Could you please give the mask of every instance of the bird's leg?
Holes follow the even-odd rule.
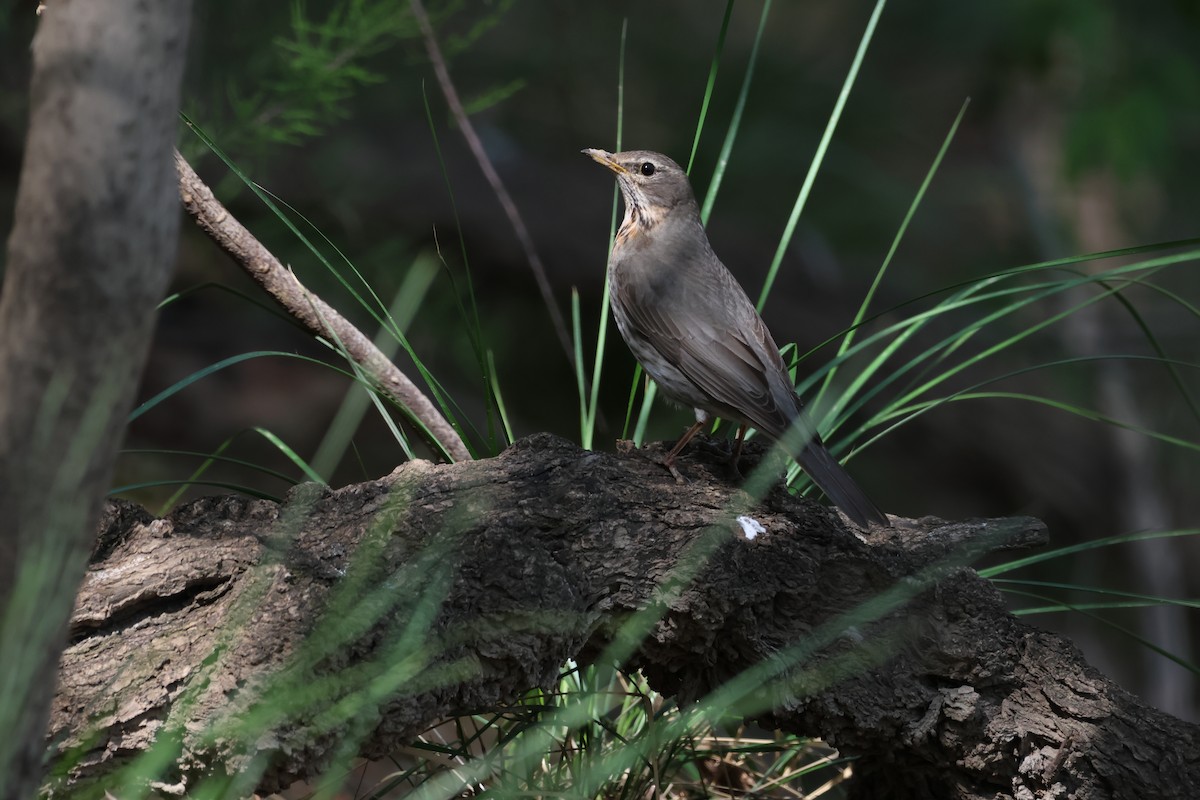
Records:
[[[743,447],[745,434],[748,426],[742,423],[738,428],[734,441],[725,438],[714,441],[708,440],[701,443],[702,447],[708,452],[720,457],[732,480],[737,481],[741,480],[743,476],[740,470],[739,463]]]
[[[674,465],[674,461],[679,454],[690,441],[708,421],[707,417],[697,420],[678,440],[672,449],[664,459],[662,463],[670,472],[675,478],[678,483],[684,483],[686,482]]]
[[[735,438],[735,442],[729,463],[734,475],[739,478],[741,477],[739,465],[741,455],[744,443],[744,438],[748,426],[742,423],[739,427]]]

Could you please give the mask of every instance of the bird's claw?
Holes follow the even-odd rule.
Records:
[[[739,459],[735,457],[738,453],[729,439],[712,440],[707,438],[698,442],[699,446],[709,453],[722,459],[726,465],[731,480],[740,481],[744,478],[738,463]]]

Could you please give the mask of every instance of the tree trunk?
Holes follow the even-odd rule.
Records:
[[[351,752],[373,757],[392,752],[437,719],[495,707],[530,687],[550,685],[564,660],[610,657],[628,643],[624,661],[685,706],[722,686],[737,713],[796,733],[820,736],[854,756],[858,796],[880,798],[1192,798],[1200,796],[1199,729],[1147,707],[1086,665],[1070,642],[1020,622],[1006,612],[996,589],[964,565],[986,551],[1044,544],[1046,531],[1037,520],[896,520],[893,528],[856,533],[831,511],[777,489],[756,504],[698,460],[684,457],[691,483],[681,486],[642,454],[593,454],[547,434],[521,440],[498,458],[451,465],[406,464],[384,479],[335,490],[298,486],[283,505],[235,497],[200,499],[159,520],[129,503],[110,504],[72,622],[73,643],[64,656],[50,734],[60,754],[74,749],[74,763],[61,780],[82,794],[115,785],[102,779],[157,741],[166,743],[164,785],[185,793],[210,771],[237,773],[239,791],[278,789],[297,778],[313,777]],[[750,517],[766,531],[748,539],[739,517]]]
[[[1,797],[32,798],[42,778],[43,737],[54,686],[51,677],[63,647],[72,601],[84,570],[114,458],[151,337],[155,307],[164,294],[174,260],[178,223],[172,155],[188,25],[188,0],[57,0],[49,4],[34,40],[30,122],[0,303],[0,663]]]

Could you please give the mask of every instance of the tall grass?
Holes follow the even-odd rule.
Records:
[[[978,550],[959,551],[893,589],[843,614],[685,710],[653,691],[641,676],[619,669],[661,619],[673,592],[682,591],[709,559],[715,537],[702,537],[676,574],[664,582],[662,599],[623,625],[608,650],[591,665],[566,664],[554,689],[531,691],[510,708],[487,710],[429,729],[396,759],[396,770],[361,796],[451,797],[470,792],[495,797],[632,797],[735,793],[712,779],[714,762],[749,780],[751,792],[789,791],[808,798],[832,789],[845,775],[846,763],[804,739],[760,736],[741,727],[741,719],[765,711],[762,688],[801,679],[809,691],[827,688],[863,665],[860,659],[811,668],[812,655],[849,629],[880,619],[932,584],[947,566],[973,564]],[[1154,363],[1170,371],[1191,414],[1200,417],[1179,373],[1199,365],[1171,357],[1127,294],[1134,287],[1160,292],[1195,320],[1200,311],[1155,282],[1162,272],[1200,260],[1200,240],[1194,239],[1078,256],[994,271],[871,314],[879,289],[967,110],[958,113],[850,325],[826,343],[835,353],[824,365],[789,344],[784,350],[835,453],[859,453],[901,427],[950,403],[985,399],[1042,403],[1104,424],[1125,425],[1071,401],[991,388],[1028,371],[1082,364],[1084,359],[1052,360],[979,378],[1001,355],[1095,303],[1119,303],[1158,356],[1111,355]],[[429,679],[424,672],[438,654],[427,634],[450,580],[432,549],[380,588],[369,541],[305,647],[264,687],[264,702],[252,714],[233,715],[210,735],[248,742],[286,720],[305,719],[324,732],[348,731],[335,765],[314,788],[314,797],[332,797],[352,770],[356,747],[370,731],[357,720],[370,719],[383,702]],[[384,303],[342,253],[242,172],[211,140],[188,123],[377,324],[381,338],[409,356],[437,403],[478,454],[492,453],[512,438],[495,362],[482,325],[460,226],[461,275],[454,275],[442,255],[419,257],[393,303]],[[470,345],[488,422],[478,431],[408,343],[405,331],[434,278],[437,263],[449,278]],[[295,473],[266,472],[277,481],[327,480],[350,446],[350,434],[370,405],[387,422],[400,449],[411,456],[414,443],[335,342],[325,342],[332,359],[321,364],[350,378],[352,391],[315,455],[307,459],[269,430],[256,428],[285,457]],[[1141,538],[1196,535],[1191,529],[1112,538],[1008,562],[980,573],[1042,604],[1020,613],[1087,612],[1163,601],[1197,609],[1195,600],[999,577],[1042,560],[1067,557],[1084,549],[1130,544]],[[606,279],[589,374],[584,357],[585,315],[576,292],[571,298],[580,436],[583,447],[595,447],[608,334]],[[757,304],[765,304],[885,6],[878,0],[775,252]],[[317,686],[305,684],[306,669],[381,620],[398,619],[379,662],[360,665]],[[771,2],[766,0],[703,206],[707,223],[735,147]],[[691,173],[717,83],[734,5],[728,0],[719,29],[687,165]],[[162,773],[179,753],[179,737],[169,735],[111,784],[137,786]],[[631,381],[623,433],[642,443],[656,394],[651,383],[639,397],[640,369]],[[254,358],[302,356],[258,350],[218,362],[183,379],[136,410],[135,418],[222,368]],[[265,765],[255,763],[235,778],[209,781],[194,796],[218,798],[246,795]],[[622,25],[618,60],[617,149],[622,146],[627,25]],[[198,485],[215,462],[241,460],[225,455],[234,436],[202,458],[185,483]],[[1045,598],[1049,589],[1093,592],[1106,600],[1081,605]],[[1160,431],[1142,430],[1166,445],[1194,450],[1198,443]],[[765,493],[774,477],[764,470],[750,478],[751,496]],[[1043,309],[1079,289],[1092,294],[1049,313]],[[899,644],[883,640],[870,655],[880,664]],[[1105,269],[1079,270],[1117,257],[1137,260]],[[793,467],[788,482],[803,491],[805,478]],[[1195,671],[1196,667],[1180,654],[1163,653]],[[1035,309],[1037,321],[1013,323]],[[617,196],[614,189],[612,229],[616,228]],[[425,106],[435,144],[438,130]]]

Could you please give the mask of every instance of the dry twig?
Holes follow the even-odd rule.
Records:
[[[574,348],[564,319],[557,305],[543,264],[517,207],[487,155],[480,139],[464,109],[450,76],[428,16],[420,0],[410,0],[410,4],[422,33],[431,62],[441,90],[455,119],[469,147],[507,215],[529,263],[559,339],[570,363],[574,366]]]
[[[179,178],[181,202],[197,224],[290,314],[316,335],[329,337],[338,342],[382,392],[399,404],[416,420],[423,424],[438,446],[456,461],[472,460],[472,456],[457,432],[423,392],[361,332],[332,307],[305,287],[292,272],[283,266],[216,198],[183,157],[176,151],[175,158]]]

